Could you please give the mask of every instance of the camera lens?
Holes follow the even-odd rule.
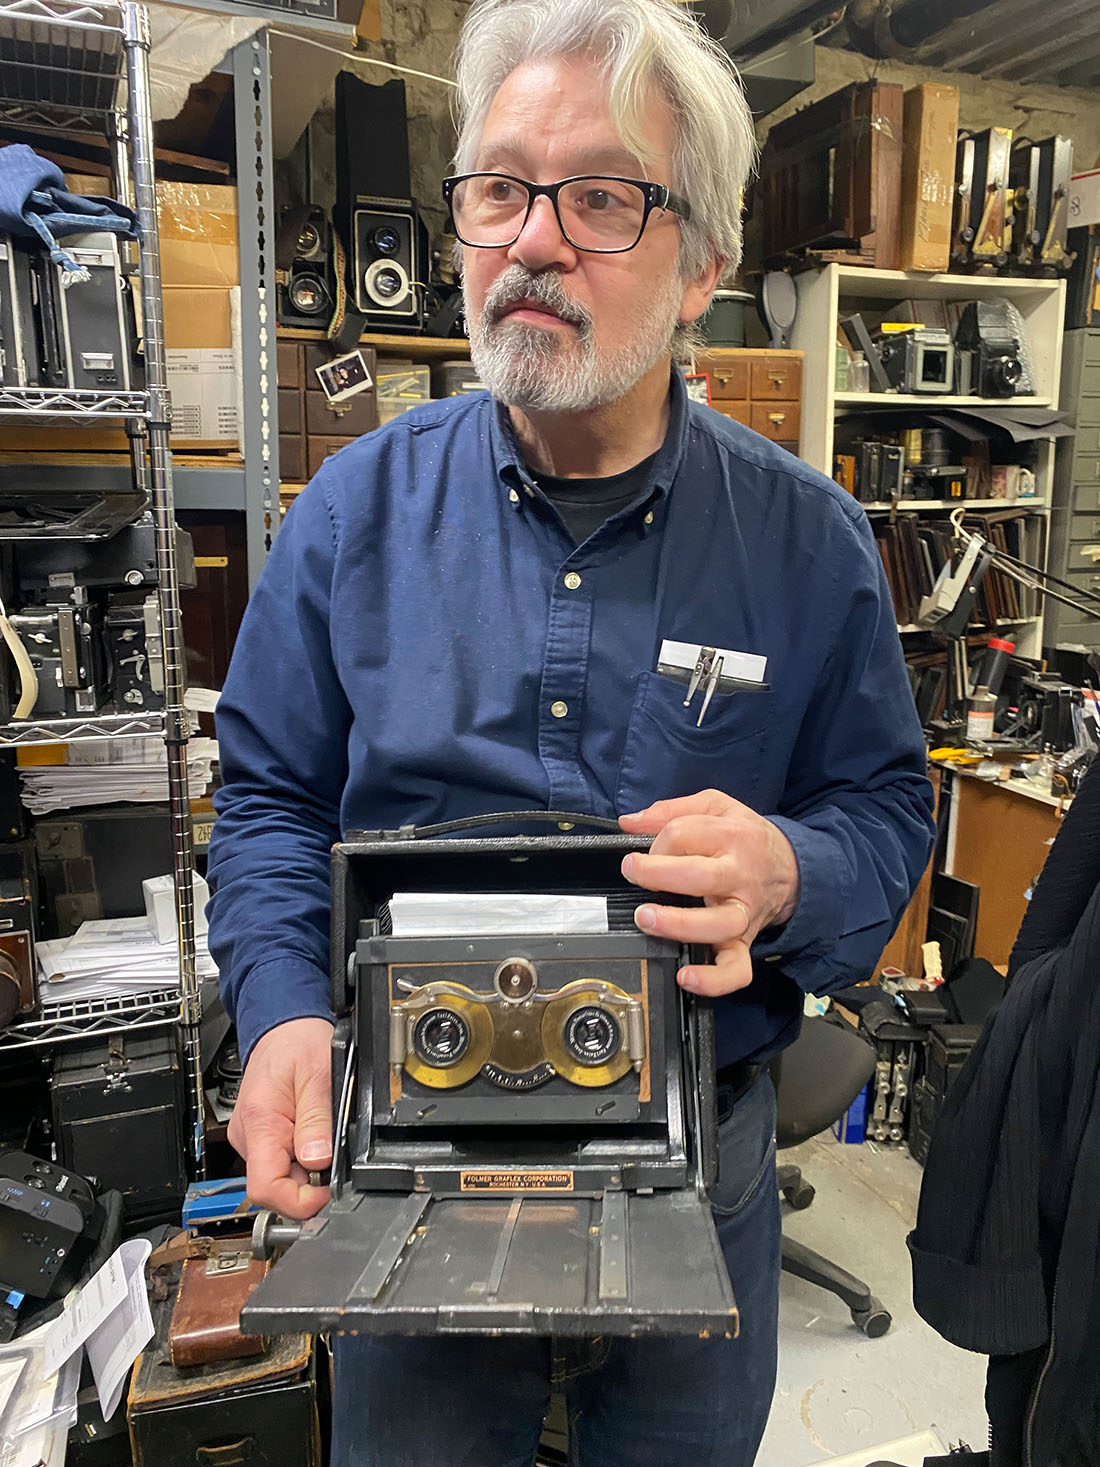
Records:
[[[563,1040],[568,1053],[581,1064],[595,1066],[604,1064],[618,1052],[621,1042],[619,1025],[614,1015],[602,1007],[592,1004],[582,1006],[571,1013],[564,1026]]]
[[[317,252],[321,243],[320,232],[314,223],[306,223],[302,228],[298,238],[297,247],[298,256],[304,258],[312,258]]]
[[[1012,395],[1022,373],[1022,365],[1018,357],[1003,355],[992,360],[989,365],[991,385],[994,389],[994,395]]]
[[[386,225],[376,228],[371,235],[371,243],[373,247],[380,255],[391,256],[397,255],[401,246],[401,239],[398,231],[391,226]]]
[[[413,1043],[417,1054],[426,1064],[436,1067],[444,1067],[456,1064],[468,1049],[470,1041],[470,1031],[464,1019],[451,1008],[437,1008],[427,1011],[416,1023],[413,1034]]]
[[[374,292],[386,302],[393,299],[399,294],[404,292],[400,274],[394,269],[386,269],[376,273],[373,280]]]
[[[321,278],[311,274],[300,274],[293,278],[288,290],[288,296],[291,304],[297,312],[303,315],[319,315],[327,309],[329,302],[329,294]]]

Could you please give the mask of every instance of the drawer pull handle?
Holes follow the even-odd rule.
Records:
[[[768,421],[778,426],[785,422],[786,414],[778,412],[773,412],[768,414]]]
[[[195,1452],[195,1461],[206,1467],[237,1467],[253,1458],[256,1450],[255,1438],[247,1436],[236,1441],[220,1445],[199,1446]]]

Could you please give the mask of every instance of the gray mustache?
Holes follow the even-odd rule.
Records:
[[[488,324],[495,324],[510,307],[524,300],[532,301],[551,310],[564,321],[585,332],[590,331],[592,318],[589,312],[568,297],[557,274],[549,271],[536,274],[528,271],[519,265],[512,265],[488,289],[483,309],[484,318]]]

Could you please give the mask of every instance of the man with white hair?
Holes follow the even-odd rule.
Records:
[[[532,1461],[552,1383],[567,1392],[574,1460],[597,1467],[687,1462],[750,1467],[774,1391],[780,1233],[774,1173],[774,1097],[764,1064],[796,1034],[803,998],[870,972],[928,859],[931,825],[925,758],[880,562],[863,511],[830,481],[745,429],[690,401],[676,367],[721,273],[739,262],[741,197],[753,155],[752,123],[733,69],[674,0],[474,0],[458,50],[460,126],[455,175],[443,184],[459,245],[472,359],[489,392],[425,405],[332,457],[293,506],[247,611],[218,715],[223,782],[211,851],[211,942],[247,1065],[229,1136],[247,1161],[250,1196],[293,1217],[312,1215],[328,1197],[308,1176],[329,1163],[328,851],[343,829],[396,827],[529,807],[618,815],[625,831],[656,835],[650,852],[626,857],[623,873],[641,888],[702,897],[689,909],[642,901],[635,919],[647,933],[710,946],[714,962],[680,970],[685,989],[716,998],[722,1174],[711,1200],[741,1316],[741,1336],[728,1340],[338,1338],[332,1462],[346,1467],[519,1467]],[[703,720],[655,665],[665,638],[766,657],[767,690],[714,698]]]

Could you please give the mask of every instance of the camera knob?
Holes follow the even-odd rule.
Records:
[[[256,1259],[265,1261],[271,1259],[276,1253],[290,1247],[299,1237],[302,1225],[298,1222],[284,1220],[272,1210],[262,1210],[257,1214],[252,1231],[251,1248],[252,1256]]]

